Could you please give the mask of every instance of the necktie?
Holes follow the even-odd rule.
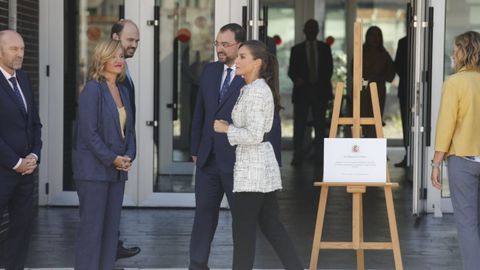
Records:
[[[17,81],[15,77],[13,77],[9,78],[9,80],[12,84],[13,86],[13,90],[15,95],[17,99],[17,104],[22,108],[24,113],[26,113],[26,107],[24,103],[23,99],[20,93],[20,91],[18,87]]]
[[[231,73],[232,69],[231,68],[227,68],[227,74],[225,78],[224,82],[220,90],[219,94],[219,98],[218,102],[220,103],[221,102],[223,97],[227,91],[229,87],[231,78]]]
[[[309,47],[309,57],[308,61],[309,71],[309,79],[312,84],[316,82],[318,78],[317,77],[317,59],[315,51],[316,42],[310,42],[308,43]]]

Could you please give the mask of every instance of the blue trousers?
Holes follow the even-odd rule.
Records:
[[[76,180],[77,192],[80,204],[80,223],[77,236],[75,255],[75,270],[109,270],[114,269],[118,238],[118,234],[125,183],[124,181],[118,182],[84,181]]]
[[[225,193],[231,208],[233,205],[232,193],[233,187],[233,172],[227,173],[221,171],[216,162],[215,158],[211,156],[204,167],[196,169],[195,188],[195,199],[196,203],[194,223],[193,225],[190,244],[190,260],[189,269],[208,269],[208,262],[211,246],[218,222],[220,207],[223,196]]]

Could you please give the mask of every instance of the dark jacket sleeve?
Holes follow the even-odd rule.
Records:
[[[99,106],[102,106],[100,87],[98,83],[93,81],[89,81],[82,92],[80,93],[78,105],[78,128],[81,132],[80,133],[87,145],[90,151],[106,166],[111,165],[115,159],[117,155],[107,147],[99,133],[98,127],[99,111]]]
[[[203,85],[203,81],[206,74],[206,70],[208,67],[206,66],[202,72],[199,85],[200,85],[196,99],[194,112],[192,120],[191,143],[191,156],[197,156],[202,134],[202,130],[204,125],[205,107],[204,109]]]
[[[288,75],[293,82],[295,83],[296,79],[299,77],[298,74],[298,63],[297,63],[299,59],[298,59],[296,46],[295,46],[291,48],[291,52],[289,61],[288,74]]]
[[[127,121],[128,125],[127,124],[126,137],[126,150],[125,155],[126,155],[131,158],[132,162],[136,157],[136,137],[135,120],[135,116],[134,109],[132,105],[134,102],[130,94],[130,89],[124,85],[121,85],[121,90],[124,94],[124,96],[127,96],[129,100],[126,101],[126,106],[128,110],[128,116],[126,116],[131,118],[131,121]]]
[[[41,138],[41,130],[42,126],[39,115],[37,107],[34,102],[32,93],[30,90],[30,97],[31,103],[29,104],[31,109],[30,110],[31,115],[32,119],[32,131],[33,141],[32,145],[31,152],[37,155],[38,159],[37,163],[40,163],[41,157],[41,149],[43,144]],[[32,89],[30,81],[27,79],[28,85],[29,83],[29,88]]]
[[[272,126],[272,128],[270,132],[269,140],[272,145],[278,163],[280,167],[282,166],[281,151],[281,122],[280,113],[275,111]]]
[[[398,41],[397,48],[397,49],[394,62],[396,74],[397,73],[401,79],[406,78],[407,68],[407,54],[406,41],[407,43],[406,36]]]
[[[386,56],[385,56],[387,63],[386,62],[385,77],[385,81],[390,82],[392,82],[395,77],[396,71],[395,73],[395,68],[394,63],[389,53],[385,49],[385,52]]]
[[[0,165],[4,166],[6,168],[13,168],[18,162],[21,157],[17,155],[15,151],[8,145],[5,142],[1,137],[0,139]]]
[[[323,42],[325,54],[325,61],[326,69],[327,73],[326,74],[329,81],[330,81],[333,74],[333,58],[330,46],[324,43]]]

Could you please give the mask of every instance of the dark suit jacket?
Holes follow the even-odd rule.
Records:
[[[323,42],[317,40],[317,54],[318,58],[317,61],[318,81],[313,85],[309,84],[309,76],[306,46],[306,42],[303,42],[296,45],[291,49],[290,61],[288,75],[292,80],[294,82],[300,78],[307,84],[301,87],[294,85],[292,96],[292,103],[305,103],[309,100],[308,89],[314,88],[316,96],[323,99],[331,100],[333,97],[332,92],[331,79],[333,72],[333,61],[330,46]]]
[[[9,83],[0,71],[0,183],[5,179],[14,176],[21,176],[12,169],[18,162],[20,158],[23,158],[32,152],[37,155],[40,161],[42,143],[41,138],[41,124],[36,106],[33,99],[31,85],[26,75],[23,71],[17,70],[16,77],[26,100],[28,111],[26,115],[20,106],[16,101],[16,97]]]
[[[117,154],[121,156],[126,155],[134,159],[136,154],[135,135],[132,112],[128,93],[127,89],[121,84],[117,84],[125,108],[127,113],[127,120],[125,128],[125,138],[122,139],[118,110],[106,83],[92,80],[87,82],[83,90],[79,95],[77,121],[73,150],[73,157],[74,179],[79,180],[104,181],[122,181],[127,180],[128,172],[118,171],[113,164]]]
[[[398,75],[400,79],[399,82],[398,93],[398,97],[406,101],[407,95],[407,63],[408,51],[407,36],[401,38],[398,42],[397,50],[394,62],[395,66],[395,70]]]
[[[131,80],[126,76],[125,75],[125,79],[123,81],[119,82],[127,89],[130,101],[130,104],[133,116],[133,123],[135,124],[136,111],[135,98],[135,87],[133,81]]]
[[[228,135],[214,132],[213,127],[214,120],[221,119],[232,123],[231,113],[240,93],[240,89],[244,86],[245,82],[240,76],[235,76],[231,83],[227,93],[220,104],[218,104],[218,98],[222,76],[224,69],[224,64],[219,62],[215,62],[205,65],[200,78],[199,88],[192,123],[191,155],[197,156],[197,161],[196,165],[201,168],[205,165],[211,152],[215,153],[218,167],[224,172],[233,172],[233,168],[235,161],[235,148],[229,144],[227,136]],[[269,140],[274,148],[277,159],[280,164],[280,143],[281,139],[280,128],[280,119],[277,112],[274,118],[274,122],[270,133]]]

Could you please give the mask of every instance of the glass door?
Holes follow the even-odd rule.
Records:
[[[129,65],[134,81],[141,84],[138,88],[137,110],[139,110],[137,122],[137,138],[139,150],[138,165],[138,206],[194,207],[194,176],[194,166],[190,156],[190,130],[200,73],[204,65],[215,60],[213,43],[217,31],[222,25],[232,22],[241,23],[242,16],[241,1],[208,0],[200,1],[176,0],[153,0],[143,1],[125,0],[125,16],[139,23],[141,42],[139,55],[131,59]]]
[[[431,109],[432,115],[432,143],[435,138],[435,125],[437,118],[440,104],[442,85],[443,81],[453,73],[453,64],[452,60],[453,48],[453,41],[456,36],[469,30],[480,29],[480,21],[476,15],[480,9],[480,3],[477,1],[462,0],[458,1],[447,0],[449,1],[432,1],[431,4],[435,10],[433,41],[433,62],[432,81],[433,85],[432,96],[432,105]],[[445,161],[442,166],[442,177],[443,189],[439,191],[431,186],[430,180],[428,183],[428,194],[427,199],[428,211],[434,212],[436,216],[440,216],[444,213],[451,213],[453,211],[448,184],[448,177],[447,175],[448,165]],[[433,159],[434,147],[434,142],[429,150],[428,160]]]
[[[124,0],[80,0],[72,1],[48,0],[40,6],[40,50],[40,85],[42,90],[40,96],[40,109],[41,119],[44,124],[43,135],[44,147],[42,151],[43,159],[40,169],[39,188],[40,204],[57,205],[78,205],[78,200],[73,179],[72,166],[72,150],[73,129],[76,119],[77,99],[79,93],[88,79],[88,69],[93,49],[99,41],[109,39],[111,27],[120,17]],[[135,174],[131,172],[125,193],[124,205],[137,205],[137,184]]]

